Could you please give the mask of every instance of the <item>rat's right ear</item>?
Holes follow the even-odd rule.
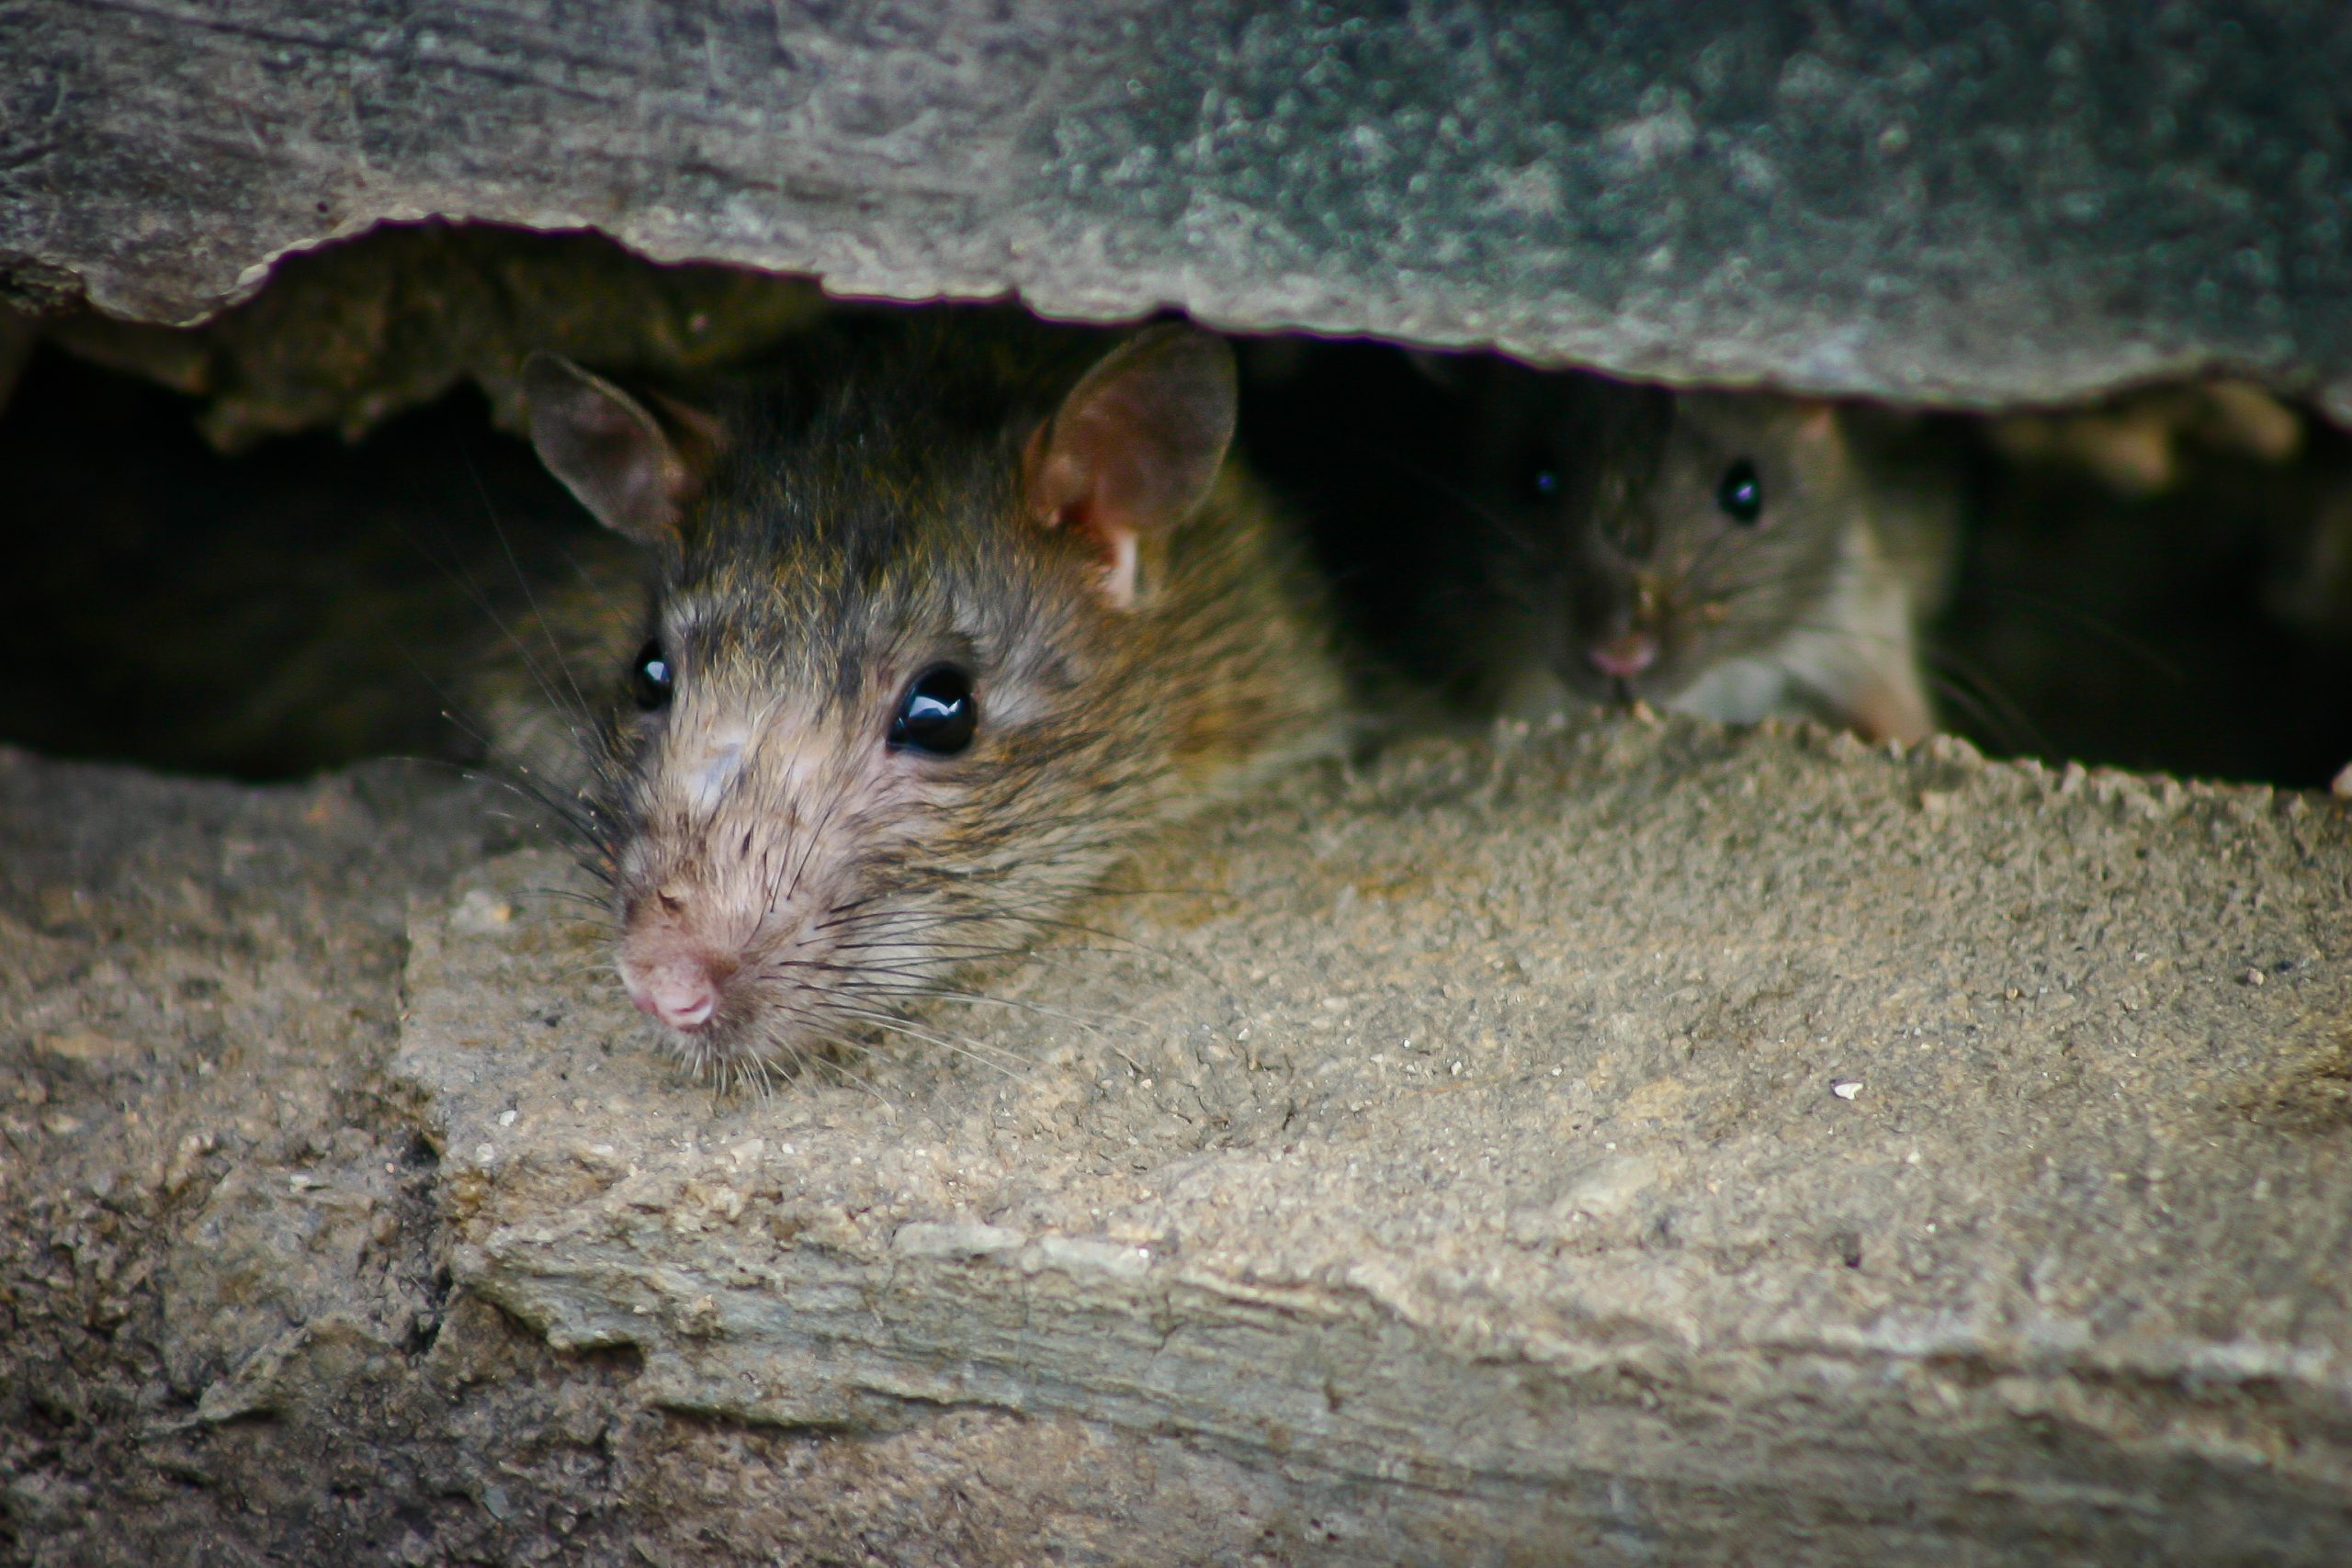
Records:
[[[707,417],[664,399],[661,401],[676,423],[668,425],[618,387],[560,355],[534,353],[524,367],[531,439],[545,466],[605,525],[635,542],[656,547],[677,542],[686,509],[708,476],[717,450],[717,427]]]

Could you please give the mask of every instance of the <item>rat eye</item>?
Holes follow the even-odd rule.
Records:
[[[893,749],[912,749],[942,756],[958,753],[969,745],[978,725],[978,705],[967,672],[953,665],[940,664],[922,671],[907,688],[891,726],[888,742]]]
[[[673,668],[659,640],[649,640],[639,652],[630,671],[629,684],[631,696],[640,709],[649,712],[666,708],[672,701],[674,680]]]
[[[1724,473],[1715,495],[1719,508],[1736,524],[1752,526],[1758,519],[1764,505],[1759,475],[1749,459],[1742,458],[1734,462]]]
[[[1525,453],[1520,461],[1518,484],[1522,502],[1534,503],[1551,500],[1558,493],[1562,480],[1562,470],[1552,453],[1544,447],[1538,446]]]

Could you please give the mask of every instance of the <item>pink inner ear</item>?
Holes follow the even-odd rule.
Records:
[[[1045,526],[1069,529],[1091,538],[1103,556],[1105,593],[1119,606],[1133,603],[1139,536],[1171,529],[1205,502],[1232,435],[1238,394],[1230,351],[1220,340],[1182,326],[1148,330],[1114,351],[1084,378],[1056,415],[1033,435],[1023,455],[1029,505]]]

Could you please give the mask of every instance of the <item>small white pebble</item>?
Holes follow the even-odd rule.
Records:
[[[2267,976],[2258,968],[2248,967],[2243,974],[2241,977],[2244,984],[2258,987],[2266,983]]]
[[[2331,784],[2331,793],[2340,798],[2352,799],[2352,764],[2348,764],[2336,774]]]
[[[497,1119],[498,1124],[503,1127],[510,1127],[514,1125],[518,1116],[517,1111],[510,1109],[502,1112]]]
[[[1839,1080],[1831,1084],[1831,1091],[1838,1097],[1850,1101],[1858,1096],[1863,1087],[1860,1082],[1851,1080]]]
[[[477,1163],[483,1164],[492,1163],[496,1156],[496,1150],[494,1145],[488,1143],[483,1143],[477,1145],[475,1152]]]

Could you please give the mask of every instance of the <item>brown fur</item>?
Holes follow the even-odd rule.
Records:
[[[1472,558],[1483,569],[1481,592],[1458,601],[1473,702],[1521,712],[1556,703],[1562,692],[1597,702],[1640,700],[1736,722],[1780,714],[1820,716],[1883,739],[1921,739],[1935,725],[1918,666],[1914,621],[1942,592],[1958,512],[1958,480],[1926,450],[1896,459],[1904,437],[1829,404],[1758,393],[1675,393],[1582,374],[1548,375],[1498,362],[1482,367],[1471,492],[1487,525]],[[1743,460],[1759,476],[1764,504],[1755,522],[1735,522],[1717,502],[1724,476]],[[1649,638],[1655,660],[1631,677],[1602,671],[1590,649]]]
[[[594,748],[585,806],[611,881],[625,966],[691,953],[723,980],[712,1021],[673,1043],[723,1078],[763,1069],[937,990],[960,965],[1020,947],[1104,874],[1151,826],[1280,761],[1334,742],[1340,690],[1318,592],[1284,523],[1229,463],[1198,509],[1141,542],[1139,593],[1131,608],[1106,600],[1097,542],[1039,519],[1025,490],[1022,452],[1078,376],[1118,340],[989,313],[854,319],[809,340],[721,414],[723,455],[658,559],[649,622],[678,670],[673,706],[650,716],[617,700]],[[971,668],[982,718],[969,750],[949,758],[888,750],[884,736],[909,680],[943,659]],[[605,618],[583,641],[633,647]]]

